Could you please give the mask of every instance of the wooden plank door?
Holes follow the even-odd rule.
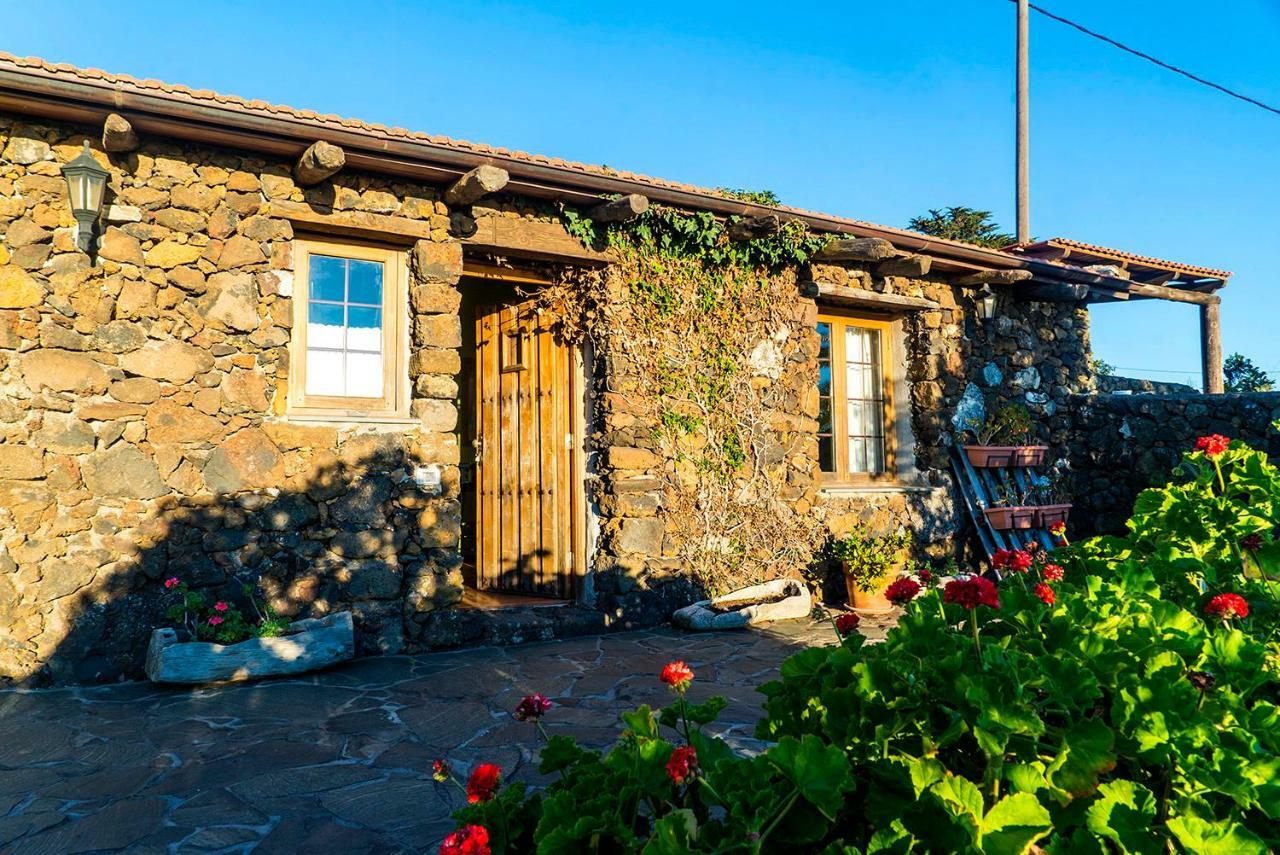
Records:
[[[565,598],[572,596],[572,554],[573,534],[571,474],[571,361],[569,348],[551,334],[546,316],[540,316],[526,303],[478,308],[476,322],[476,552],[478,588]]]

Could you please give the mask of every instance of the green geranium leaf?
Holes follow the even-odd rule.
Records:
[[[691,844],[697,837],[697,821],[694,812],[688,809],[679,809],[673,811],[660,819],[655,823],[651,837],[642,851],[646,855],[685,855],[692,850]]]
[[[1100,719],[1085,719],[1075,725],[1064,734],[1061,753],[1050,767],[1049,778],[1055,786],[1076,798],[1094,793],[1098,785],[1099,776],[1114,768],[1116,759],[1114,753],[1115,733]]]
[[[652,709],[646,704],[631,712],[623,712],[621,717],[626,726],[638,737],[644,739],[654,739],[658,737],[657,723]]]
[[[570,737],[562,735],[555,735],[550,737],[547,743],[543,748],[540,756],[539,771],[543,774],[549,774],[565,770],[582,760],[595,755],[577,745],[576,741]]]
[[[842,751],[823,742],[815,736],[807,735],[799,740],[787,736],[767,752],[767,757],[795,786],[801,796],[812,804],[828,819],[834,819],[843,804],[843,795],[852,785],[848,761]]]
[[[1053,830],[1049,813],[1034,795],[1027,793],[1019,793],[1005,797],[995,804],[982,820],[982,852],[988,855],[1025,855],[1037,841],[1048,835]]]
[[[1102,784],[1099,788],[1099,797],[1089,807],[1086,814],[1086,823],[1089,830],[1099,838],[1113,842],[1123,851],[1141,855],[1158,853],[1164,850],[1163,843],[1152,831],[1156,815],[1156,802],[1151,791],[1139,784],[1122,779]]]
[[[1263,841],[1239,823],[1224,821],[1213,822],[1190,816],[1181,816],[1169,820],[1167,825],[1182,846],[1196,855],[1267,855],[1268,849]]]

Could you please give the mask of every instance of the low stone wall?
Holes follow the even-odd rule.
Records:
[[[1186,384],[1110,375],[1099,375],[1094,379],[1098,393],[1111,393],[1124,392],[1128,393],[1181,395],[1190,394],[1199,394],[1199,389]]]
[[[1148,487],[1166,483],[1184,451],[1192,447],[1198,436],[1219,433],[1267,450],[1272,457],[1280,456],[1280,437],[1270,424],[1280,417],[1280,393],[1201,395],[1109,394],[1072,396],[1066,416],[1070,424],[1068,449],[1076,478],[1072,528],[1081,533],[1123,532],[1137,494]]]

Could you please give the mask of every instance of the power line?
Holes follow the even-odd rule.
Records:
[[[1280,109],[1211,81],[1129,46],[1068,19],[1055,14],[1037,5],[1029,4],[1030,8],[1038,13],[1075,29],[1089,36],[1107,43],[1126,52],[1234,98],[1253,105],[1280,116]]]
[[[1188,375],[1192,375],[1200,373],[1200,369],[1188,370],[1156,369],[1127,366],[1115,366],[1116,370],[1131,371],[1135,371],[1147,373],[1158,373]]]

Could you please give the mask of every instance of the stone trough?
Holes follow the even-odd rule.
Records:
[[[253,638],[231,645],[202,642],[179,642],[176,631],[171,628],[154,629],[148,648],[145,669],[148,678],[154,682],[190,684],[246,680],[305,672],[329,666],[354,657],[353,615],[347,610],[318,619],[306,619],[291,623],[289,634],[276,637]]]
[[[792,579],[780,579],[741,589],[722,596],[697,602],[675,612],[673,622],[686,629],[701,631],[738,628],[776,621],[808,618],[812,609],[811,595],[804,581]],[[741,603],[742,607],[734,608],[734,603]]]

